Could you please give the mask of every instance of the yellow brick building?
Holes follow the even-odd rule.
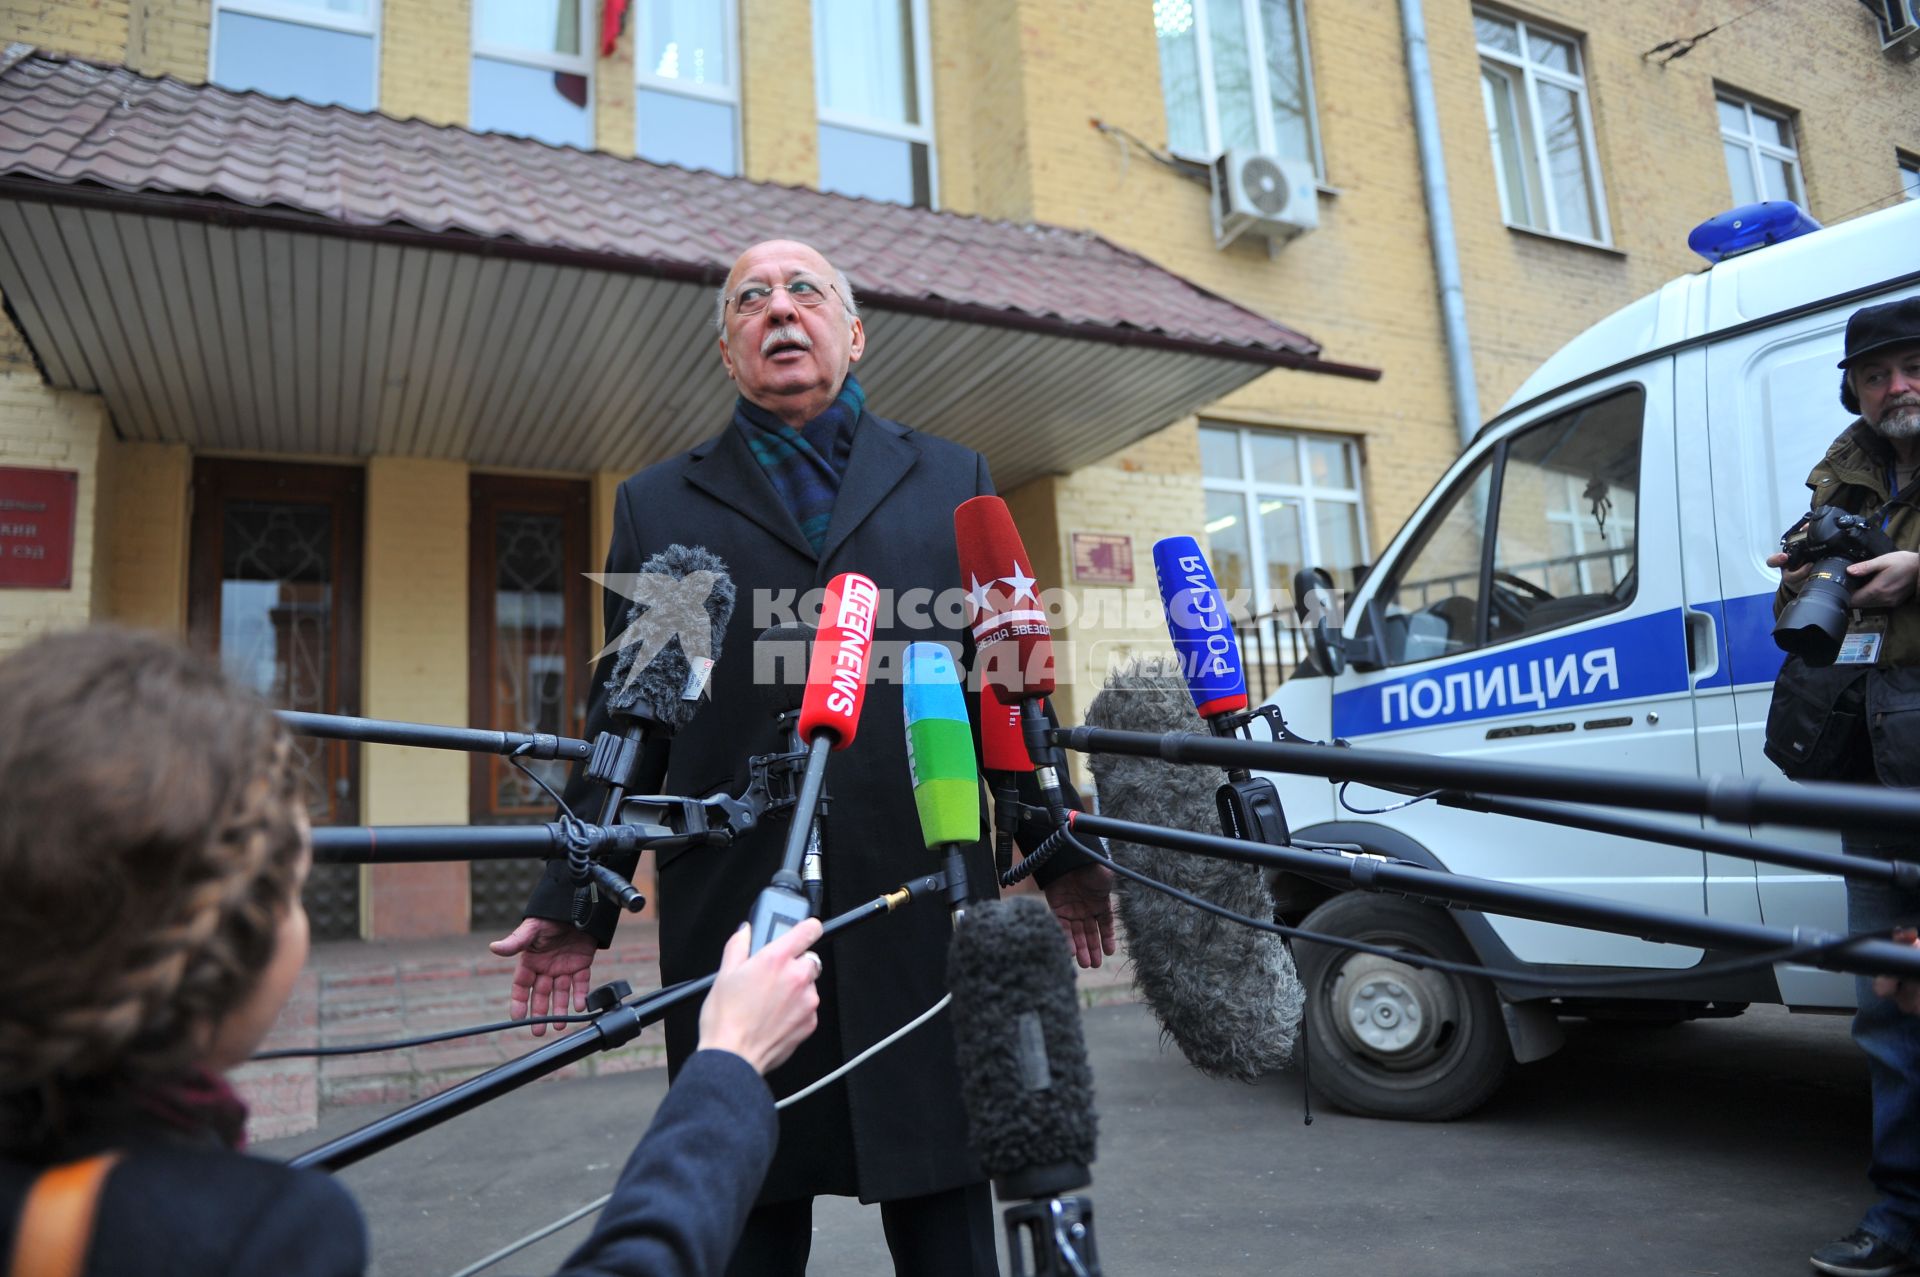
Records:
[[[637,0],[605,53],[603,0],[4,0],[0,39],[156,77],[311,98],[453,130],[538,129],[514,113],[524,91],[575,147],[715,170],[729,178],[929,205],[978,219],[1089,232],[1243,308],[1310,335],[1327,360],[1382,376],[1330,376],[1274,358],[1227,394],[1165,416],[1116,418],[1106,446],[1078,445],[1073,465],[994,460],[1042,577],[1075,593],[1063,622],[1077,665],[1060,707],[1073,720],[1111,657],[1165,637],[1109,597],[1124,581],[1150,589],[1152,542],[1179,533],[1210,540],[1222,578],[1273,610],[1302,558],[1349,570],[1378,551],[1461,446],[1437,274],[1402,10],[1389,0],[673,0]],[[126,206],[59,219],[22,204],[14,265],[87,234],[155,246],[88,265],[107,297],[115,271],[152,276],[123,310],[96,305],[99,374],[118,388],[85,393],[41,300],[12,296],[0,325],[0,468],[72,470],[78,477],[70,583],[63,589],[0,589],[0,651],[35,633],[106,618],[159,627],[226,650],[244,639],[205,612],[237,537],[288,538],[273,493],[296,489],[331,512],[324,586],[284,591],[270,624],[292,626],[322,593],[334,628],[327,677],[351,697],[308,706],[451,724],[486,721],[497,599],[516,538],[541,537],[574,568],[597,566],[610,532],[609,499],[626,468],[435,446],[424,400],[459,387],[425,352],[417,378],[313,389],[304,363],[202,371],[250,400],[260,420],[353,414],[326,396],[363,394],[369,415],[390,395],[419,427],[371,445],[265,430],[194,445],[164,425],[200,410],[193,371],[128,357],[137,337],[183,322],[165,300],[217,286],[173,265],[160,231]],[[1791,196],[1829,223],[1920,193],[1920,60],[1859,0],[1634,0],[1610,5],[1426,0],[1423,31],[1478,413],[1489,417],[1545,354],[1617,306],[1700,264],[1684,247],[1691,226],[1749,197]],[[328,745],[338,818],[384,824],[517,818],[499,776],[448,753]],[[359,933],[385,937],[491,925],[515,883],[472,888],[463,865],[373,869],[339,891]],[[1229,146],[1274,154],[1308,179],[1311,230],[1218,243],[1207,157]],[[282,261],[273,226],[237,231],[233,243],[262,246],[259,305],[272,308],[278,283],[320,288],[358,268],[351,236]],[[562,715],[576,708],[594,608],[567,584],[562,648],[528,658]],[[424,287],[450,307],[473,280],[432,260]],[[998,429],[1045,434],[1071,413],[1054,402]],[[556,344],[555,395],[581,366]],[[530,12],[543,24],[540,48],[522,45]],[[686,445],[661,436],[640,461]],[[1118,314],[1133,301],[1116,275]]]

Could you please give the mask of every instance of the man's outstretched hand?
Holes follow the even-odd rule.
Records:
[[[566,923],[527,917],[507,936],[488,945],[492,953],[501,957],[519,957],[510,992],[510,1017],[517,1020],[567,1014],[569,1006],[580,1013],[586,1010],[586,995],[592,986],[591,969],[597,947],[594,938]],[[533,1036],[545,1035],[547,1025],[531,1025]]]
[[[1084,864],[1067,872],[1043,888],[1048,904],[1066,932],[1078,965],[1084,968],[1098,968],[1105,957],[1115,955],[1116,947],[1111,898],[1112,872],[1102,865]]]
[[[1920,979],[1883,975],[1874,978],[1872,990],[1876,997],[1892,999],[1900,1010],[1910,1015],[1920,1015]],[[1920,935],[1912,928],[1902,928],[1894,932],[1892,938],[1895,942],[1920,948]]]

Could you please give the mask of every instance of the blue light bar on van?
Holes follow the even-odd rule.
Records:
[[[1734,208],[1702,223],[1689,234],[1688,246],[1712,264],[1736,255],[1822,229],[1821,224],[1791,201],[1764,201]]]

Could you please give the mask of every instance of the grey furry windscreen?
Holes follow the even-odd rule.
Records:
[[[699,707],[707,673],[720,656],[722,641],[735,604],[736,590],[723,560],[706,549],[675,544],[645,561],[628,594],[632,601],[616,643],[619,650],[607,682],[609,710],[647,717],[673,731],[686,726]]]
[[[953,998],[950,1014],[971,1146],[1005,1199],[1053,1196],[1088,1184],[1096,1137],[1091,1070],[1087,1060],[1073,964],[1062,928],[1041,900],[1027,895],[974,905],[955,933],[949,955],[948,982]]]
[[[1304,991],[1280,937],[1232,923],[1117,875],[1118,905],[1136,988],[1192,1065],[1210,1076],[1247,1080],[1284,1067],[1291,1060],[1304,1008]],[[1098,753],[1088,756],[1104,814],[1118,819],[1217,835],[1221,833],[1214,795],[1224,776],[1218,768]],[[1205,731],[1183,679],[1164,662],[1139,658],[1113,673],[1085,712],[1088,726],[1140,732]],[[1116,862],[1241,914],[1265,920],[1273,916],[1273,897],[1257,867],[1117,840],[1109,845]]]

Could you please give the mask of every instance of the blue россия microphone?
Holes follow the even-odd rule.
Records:
[[[1195,538],[1180,536],[1160,540],[1153,546],[1156,574],[1170,633],[1195,708],[1216,736],[1236,736],[1247,726],[1249,700],[1238,646],[1226,607],[1207,562]],[[1275,788],[1269,780],[1253,778],[1246,768],[1230,768],[1216,796],[1221,829],[1230,836],[1288,846],[1290,835]]]
[[[1247,709],[1249,702],[1240,654],[1227,611],[1209,566],[1195,538],[1178,535],[1155,542],[1153,553],[1157,582],[1173,644],[1198,713],[1217,727],[1218,717]]]

